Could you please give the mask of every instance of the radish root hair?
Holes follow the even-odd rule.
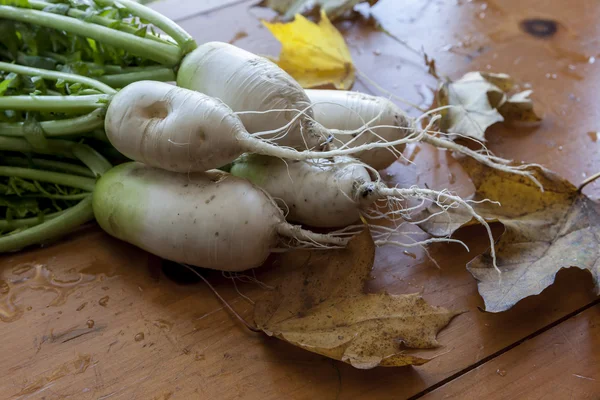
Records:
[[[437,190],[419,188],[414,186],[409,188],[389,188],[382,184],[365,183],[357,192],[360,197],[360,200],[364,205],[368,215],[373,205],[377,200],[382,199],[389,201],[396,201],[406,199],[415,199],[433,202],[441,208],[440,214],[445,212],[451,208],[462,207],[466,209],[479,223],[485,227],[490,241],[490,251],[494,267],[500,275],[501,272],[497,265],[495,246],[495,241],[490,227],[486,220],[477,213],[470,204],[477,203],[469,200],[465,200],[458,196],[450,194],[448,190],[436,191]],[[439,241],[458,242],[454,239],[446,238],[435,238],[423,241],[423,243],[430,243]],[[392,215],[399,213],[412,224],[416,223],[414,221],[410,221],[406,214],[402,214],[404,210],[401,209],[398,211],[391,210]],[[394,244],[386,240],[380,238],[380,244]],[[385,227],[379,227],[379,229],[385,231]],[[396,245],[404,245],[404,243],[399,243]],[[394,232],[389,231],[390,235]]]

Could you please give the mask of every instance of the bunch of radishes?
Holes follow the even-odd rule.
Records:
[[[435,203],[445,209],[464,206],[488,231],[494,257],[494,245],[489,226],[466,201],[445,191],[416,188],[387,188],[377,173],[398,159],[407,143],[425,142],[470,156],[491,167],[530,177],[528,170],[509,166],[507,161],[471,150],[428,131],[438,117],[431,111],[414,120],[387,99],[346,91],[304,90],[291,76],[269,60],[226,43],[214,42],[198,45],[173,22],[132,1],[97,0],[82,10],[65,3],[60,15],[42,0],[20,10],[15,6],[0,6],[0,17],[41,27],[66,42],[79,43],[76,35],[88,35],[89,52],[97,58],[103,42],[123,53],[131,65],[97,65],[90,61],[76,63],[84,71],[103,70],[99,80],[63,71],[61,54],[49,52],[42,58],[17,52],[10,53],[14,63],[0,62],[0,71],[55,82],[42,94],[0,97],[0,111],[27,113],[27,118],[46,117],[35,125],[43,139],[32,136],[26,122],[0,123],[0,151],[22,152],[78,159],[96,175],[103,175],[93,188],[92,201],[83,192],[81,204],[49,220],[31,218],[18,226],[25,228],[0,237],[0,251],[13,250],[48,239],[90,218],[92,209],[97,222],[108,233],[166,259],[214,269],[238,271],[260,266],[272,251],[299,247],[328,249],[342,247],[361,227],[361,216],[396,220],[410,215],[413,208],[404,202],[412,198]],[[118,152],[133,161],[111,168],[99,152],[74,146],[73,141],[91,136],[108,141]],[[59,169],[51,178],[35,170],[9,169],[4,173],[73,187],[73,166],[43,159]],[[137,25],[126,25],[131,18],[147,20],[174,38],[153,34],[138,41]],[[371,227],[377,244],[393,243],[394,227]],[[19,60],[49,61],[63,72],[19,65]],[[301,226],[336,229],[328,233],[315,233]],[[84,21],[78,19],[83,11],[91,16]],[[176,85],[158,81],[176,79]],[[65,86],[67,94],[56,92]]]
[[[141,81],[128,85],[111,99],[105,121],[107,137],[116,149],[136,162],[118,166],[102,177],[94,193],[94,213],[101,227],[112,235],[167,259],[208,268],[237,271],[260,266],[272,250],[291,247],[332,248],[344,246],[363,213],[367,215],[379,200],[389,202],[413,197],[466,207],[489,230],[487,223],[463,200],[444,191],[414,188],[388,188],[380,180],[377,171],[388,166],[397,159],[405,144],[424,140],[437,141],[455,150],[463,149],[450,142],[434,138],[388,100],[351,92],[304,90],[285,72],[270,61],[226,43],[212,42],[202,45],[185,57],[178,72],[177,86],[153,81]],[[289,222],[322,228],[343,228],[326,234],[318,234]],[[228,172],[216,170],[226,166]]]

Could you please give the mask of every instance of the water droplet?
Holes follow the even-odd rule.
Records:
[[[484,12],[480,12],[478,15],[478,16],[480,19],[484,19],[486,15],[486,13]]]
[[[109,296],[104,296],[106,297],[102,297],[98,302],[100,306],[106,307],[109,300]]]
[[[31,311],[32,309],[31,305],[30,307],[29,305],[26,309],[27,311]]]
[[[173,325],[171,322],[162,319],[158,319],[154,321],[153,320],[153,325],[161,329],[163,329],[167,331],[170,331]]]
[[[506,376],[506,371],[502,369],[498,369],[496,372],[499,376],[503,377]]]
[[[135,335],[134,339],[136,342],[140,342],[140,341],[144,340],[145,336],[143,332],[140,332]]]
[[[584,178],[588,177],[587,176],[587,175],[584,171],[582,174],[583,179]]]
[[[492,69],[491,68],[491,65],[489,64],[487,64],[485,68],[488,70]]]
[[[563,146],[559,146],[558,149],[560,151],[564,150],[563,149]]]
[[[589,64],[594,64],[596,60],[597,59],[593,56],[590,56],[588,60]]]
[[[92,328],[94,327],[95,323],[95,321],[90,319],[86,323],[87,327],[91,329]]]
[[[25,264],[14,267],[12,270],[12,273],[16,275],[21,275],[31,270],[34,266],[31,264]]]
[[[576,70],[576,66],[571,64],[569,64],[568,67],[568,69],[572,71]]]
[[[373,51],[373,53],[376,57],[377,56],[381,55],[381,50],[379,49],[377,49]]]
[[[482,10],[486,10],[488,7],[487,3],[484,3],[480,5],[480,9]]]
[[[17,280],[10,282],[0,281],[0,293],[12,293],[0,305],[0,320],[4,322],[11,322],[17,320],[23,315],[24,307],[18,305],[19,295],[23,292],[29,290],[36,290],[53,293],[56,297],[46,306],[60,306],[66,303],[68,297],[83,285],[88,284],[96,280],[95,276],[85,275],[79,272],[79,277],[66,280],[57,279],[52,272],[45,265],[37,264],[29,264],[19,266],[14,268],[13,272],[17,274],[24,274],[29,271],[31,272]]]

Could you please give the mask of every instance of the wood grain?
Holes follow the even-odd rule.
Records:
[[[484,231],[474,226],[458,234],[471,248],[470,255],[457,245],[434,245],[429,250],[440,266],[439,270],[422,251],[404,252],[396,248],[378,248],[374,276],[368,290],[387,290],[392,293],[421,292],[430,303],[468,311],[454,320],[438,337],[443,347],[418,354],[436,358],[422,367],[361,371],[296,348],[266,336],[247,332],[227,313],[204,284],[176,283],[178,276],[189,282],[192,278],[170,266],[161,267],[159,261],[145,253],[110,238],[94,228],[79,233],[53,246],[0,257],[0,327],[2,335],[0,366],[0,391],[2,398],[53,399],[69,398],[94,399],[400,399],[418,395],[429,387],[464,370],[595,300],[589,275],[574,269],[559,272],[556,283],[539,296],[528,298],[504,314],[483,314],[475,282],[465,269],[466,262],[486,248]],[[577,183],[583,176],[600,170],[597,145],[591,132],[599,130],[597,104],[600,85],[599,63],[590,63],[590,56],[600,56],[598,41],[600,8],[595,0],[580,1],[565,7],[563,1],[435,2],[381,0],[373,13],[391,33],[436,59],[439,73],[455,78],[470,70],[480,69],[508,73],[534,89],[534,99],[544,115],[544,123],[537,129],[520,130],[499,126],[489,131],[489,147],[499,155],[541,163]],[[421,58],[401,43],[375,30],[370,22],[360,19],[338,24],[348,40],[357,68],[388,90],[412,102],[428,107],[436,81],[428,75]],[[182,20],[182,25],[200,41],[237,39],[235,44],[259,53],[277,55],[278,46],[257,18],[273,14],[250,6],[253,0]],[[424,146],[406,151],[416,165],[399,162],[383,173],[388,183],[406,185],[415,183],[436,187],[448,185],[465,195],[473,188],[447,154]],[[251,307],[218,272],[203,273],[243,316],[251,320]],[[538,39],[520,30],[519,21],[536,16],[558,21],[558,32],[550,39]],[[237,282],[238,290],[255,300],[265,293],[258,285]],[[530,387],[509,370],[501,380],[509,394],[513,387]],[[259,280],[272,283],[278,280],[276,265],[255,271]],[[362,80],[354,89],[382,94]],[[592,184],[586,191],[597,197],[599,184]],[[199,6],[188,0],[187,7]]]
[[[597,305],[554,327],[535,338],[520,345],[423,397],[424,400],[447,399],[501,399],[539,399],[543,398],[560,399],[597,399],[600,394],[600,354],[597,349],[600,345],[600,305]]]

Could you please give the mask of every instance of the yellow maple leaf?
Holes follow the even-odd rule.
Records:
[[[338,89],[349,90],[355,81],[355,71],[350,53],[342,35],[330,22],[325,12],[321,10],[321,19],[317,25],[300,14],[295,15],[294,21],[287,23],[270,23],[263,20],[264,24],[281,44],[282,48],[279,59],[275,61],[278,65],[292,76],[302,87],[307,88],[328,84],[332,84]]]

